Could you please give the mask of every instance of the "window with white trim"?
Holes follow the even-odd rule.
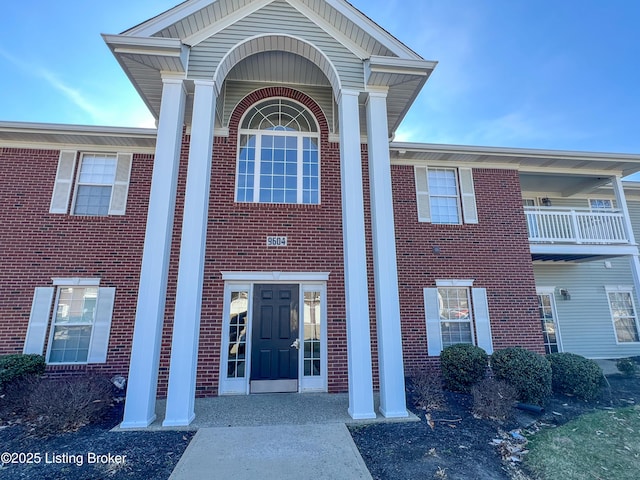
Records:
[[[606,211],[604,212],[610,211],[614,209],[613,205],[613,201],[611,199],[593,198],[589,199],[589,203],[591,210],[596,211]]]
[[[464,223],[471,224],[478,223],[478,217],[472,168],[455,168],[423,167],[415,166],[415,175],[418,216],[418,221],[439,224],[460,224]]]
[[[428,355],[437,357],[445,347],[460,343],[473,344],[483,348],[488,354],[493,352],[492,336],[490,323],[487,292],[485,288],[472,288],[473,280],[438,280],[436,288],[424,288],[424,294]]]
[[[236,176],[236,202],[306,204],[320,204],[320,139],[319,128],[313,115],[302,105],[292,100],[283,98],[272,98],[256,104],[247,111],[240,125],[238,156]]]
[[[638,319],[631,289],[627,291],[621,290],[614,291],[608,290],[608,299],[617,340],[620,343],[635,343],[640,342]]]
[[[115,294],[115,287],[99,287],[99,279],[54,279],[54,287],[38,287],[35,291],[23,353],[33,353],[41,355],[46,351],[46,361],[50,364],[72,364],[105,363],[106,361]]]
[[[60,151],[58,166],[50,208],[50,213],[95,216],[124,215],[126,207],[133,154],[127,153],[108,154],[100,153],[79,153],[75,151]]]
[[[95,318],[98,289],[97,287],[59,287],[57,305],[54,313],[47,358],[49,363],[86,363],[90,344],[92,328]]]
[[[475,344],[474,340],[472,324],[471,308],[468,288],[447,287],[445,288],[438,288],[438,296],[440,304],[439,312],[441,325],[442,344],[443,348],[456,344],[461,343]]]

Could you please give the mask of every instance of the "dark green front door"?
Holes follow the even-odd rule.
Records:
[[[250,381],[251,393],[282,392],[298,392],[299,314],[299,285],[259,284],[254,286],[253,306],[251,362],[251,376]]]

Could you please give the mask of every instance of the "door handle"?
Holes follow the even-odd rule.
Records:
[[[289,346],[295,348],[297,349],[295,350],[299,350],[300,346],[300,344],[299,339],[297,339]]]

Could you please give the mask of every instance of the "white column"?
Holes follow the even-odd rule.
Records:
[[[623,213],[627,237],[632,244],[636,244],[636,240],[626,199],[623,187],[621,176],[614,176],[611,180],[616,200],[617,208]],[[629,260],[632,272],[636,297],[640,302],[640,257],[637,249],[634,255],[629,256]]]
[[[189,155],[183,220],[172,345],[166,414],[162,426],[185,426],[190,424],[195,417],[194,406],[201,309],[210,186],[216,94],[214,82],[196,80]]]
[[[338,101],[339,107],[343,236],[346,307],[347,342],[349,389],[349,413],[353,419],[374,418],[371,350],[365,235],[362,164],[358,96],[359,92],[342,90]]]
[[[162,330],[165,310],[166,293],[178,174],[184,117],[185,91],[182,78],[163,78],[163,89],[149,204],[137,306],[124,416],[121,428],[147,427],[156,419],[155,406]]]
[[[407,417],[401,331],[394,219],[388,134],[386,92],[370,92],[367,105],[368,158],[370,189],[375,290],[377,334],[380,392],[380,412],[386,417]]]

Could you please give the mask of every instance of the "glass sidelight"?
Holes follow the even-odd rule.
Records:
[[[322,325],[321,316],[321,293],[318,291],[304,291],[304,376],[318,376],[322,375],[321,358]]]
[[[539,312],[544,338],[545,350],[547,354],[560,352],[557,325],[554,315],[554,307],[552,294],[544,293],[545,294],[538,294]]]
[[[228,350],[227,373],[227,378],[244,378],[246,370],[246,351],[247,339],[248,317],[248,307],[249,291],[231,291],[231,298],[229,316],[229,337]]]

